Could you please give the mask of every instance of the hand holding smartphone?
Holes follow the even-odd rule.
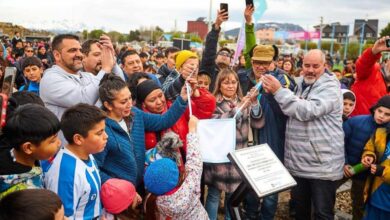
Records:
[[[221,3],[220,6],[220,11],[224,13],[227,12],[228,12],[228,4],[226,3]]]
[[[253,0],[246,0],[246,5],[249,6],[247,5],[252,5],[253,7]]]

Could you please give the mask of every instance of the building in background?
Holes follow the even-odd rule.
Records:
[[[204,41],[206,36],[208,32],[208,25],[205,21],[206,18],[205,17],[201,17],[194,21],[187,21],[187,33],[196,34]]]

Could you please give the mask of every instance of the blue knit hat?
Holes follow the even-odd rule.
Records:
[[[153,162],[147,168],[144,177],[144,181],[146,189],[150,192],[156,195],[162,195],[170,191],[176,187],[178,183],[179,179],[179,172],[178,168],[176,164],[173,160],[167,158],[163,158]]]

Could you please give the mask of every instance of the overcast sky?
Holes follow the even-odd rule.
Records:
[[[106,31],[116,30],[123,33],[127,33],[142,26],[150,27],[158,25],[166,31],[170,31],[174,29],[176,23],[179,30],[186,31],[186,20],[194,20],[200,17],[208,17],[210,5],[210,0],[0,0],[0,21],[20,24],[26,27],[43,29],[54,28],[66,28],[76,30],[102,28]],[[260,22],[287,22],[301,25],[302,27],[311,29],[313,25],[319,24],[320,16],[324,17],[324,23],[338,22],[352,25],[355,18],[379,19],[380,30],[390,22],[390,0],[267,0],[268,8]],[[229,21],[222,27],[226,30],[239,26],[243,21],[243,10],[245,6],[245,0],[212,0],[212,19],[215,20],[215,15],[220,3],[224,2],[229,4]]]

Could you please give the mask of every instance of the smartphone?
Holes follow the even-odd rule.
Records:
[[[253,0],[246,0],[246,5],[249,6],[247,5],[252,5],[253,7]]]
[[[228,12],[228,4],[226,3],[220,3],[220,11]]]
[[[1,129],[5,126],[6,120],[6,111],[7,107],[8,99],[7,95],[6,95],[2,93],[0,93],[0,115],[1,113],[0,118],[0,131],[1,133]]]
[[[387,48],[390,48],[390,39],[386,39],[385,41]]]
[[[10,97],[13,91],[14,85],[15,80],[16,76],[17,69],[14,67],[6,67],[5,72],[2,88],[1,93],[2,93],[8,96],[6,97]]]

